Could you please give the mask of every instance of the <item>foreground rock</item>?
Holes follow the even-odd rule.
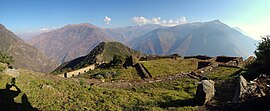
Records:
[[[7,69],[5,70],[1,73],[9,75],[16,78],[17,77],[19,76],[19,71],[15,69]]]
[[[259,77],[252,81],[248,82],[247,81],[242,75],[240,75],[238,83],[235,91],[234,102],[240,102],[246,100],[260,97],[265,96],[270,93],[269,92],[270,88],[269,87],[270,78],[264,75],[260,75]]]
[[[210,80],[202,80],[198,85],[196,93],[196,95],[195,99],[198,105],[204,105],[214,97],[215,91],[214,85],[214,81]]]

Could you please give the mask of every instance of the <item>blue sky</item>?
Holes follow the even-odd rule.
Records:
[[[123,26],[134,25],[134,17],[142,17],[148,21],[150,21],[154,18],[160,17],[161,20],[165,20],[168,24],[169,19],[176,21],[184,17],[186,23],[191,22],[203,22],[218,19],[232,27],[239,27],[250,36],[258,39],[260,35],[270,34],[270,0],[0,0],[0,23],[5,25],[7,28],[16,33],[28,33],[37,32],[41,29],[46,29],[59,28],[68,24],[89,23],[96,25],[103,28],[119,27]],[[105,16],[109,18],[108,24],[104,22]]]

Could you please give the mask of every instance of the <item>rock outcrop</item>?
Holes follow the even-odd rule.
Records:
[[[18,77],[19,75],[19,71],[15,69],[10,69],[8,68],[1,73],[9,75],[13,77]]]
[[[197,105],[204,105],[213,98],[215,94],[214,81],[210,80],[202,80],[198,85],[196,93],[196,95],[195,99],[197,103]]]
[[[270,88],[269,87],[270,78],[265,76],[266,75],[260,75],[259,77],[252,81],[248,82],[247,81],[242,75],[240,75],[238,83],[236,88],[234,97],[233,101],[236,102],[241,102],[245,100],[256,98],[260,97],[265,96],[269,93]]]

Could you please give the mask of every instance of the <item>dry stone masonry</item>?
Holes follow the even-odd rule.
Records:
[[[196,95],[195,99],[198,105],[204,105],[213,98],[215,94],[214,81],[210,80],[203,80],[198,84],[197,88]]]
[[[67,78],[77,76],[81,74],[85,73],[91,70],[94,70],[95,68],[95,64],[88,66],[80,69],[69,72],[63,73],[65,74],[60,74],[59,76]]]

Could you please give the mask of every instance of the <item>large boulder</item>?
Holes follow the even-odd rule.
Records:
[[[235,91],[234,97],[233,101],[237,102],[241,99],[239,98],[243,98],[245,96],[243,95],[247,93],[247,89],[248,83],[246,79],[241,75],[240,74],[239,78]]]
[[[198,84],[197,88],[196,95],[195,99],[198,105],[204,105],[214,97],[215,91],[214,85],[214,81],[210,80],[203,80]]]
[[[265,96],[269,91],[267,90],[269,90],[267,82],[268,81],[270,81],[270,80],[268,80],[268,77],[265,77],[262,75],[255,79],[255,80],[248,82],[246,80],[241,74],[239,77],[239,79],[238,84],[237,84],[233,101],[236,102],[240,102],[249,99]]]

